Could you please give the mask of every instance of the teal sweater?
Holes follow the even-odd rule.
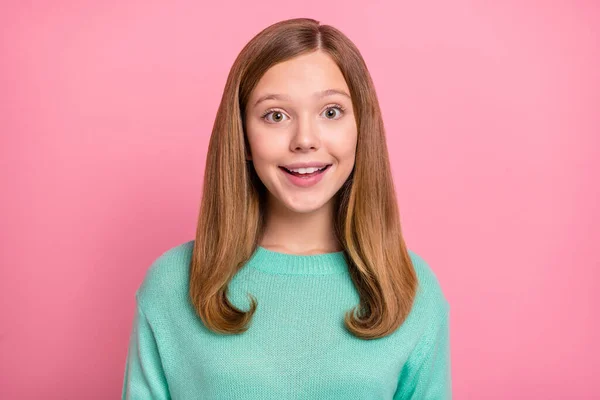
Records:
[[[188,299],[189,265],[194,241],[190,241],[167,250],[151,265],[136,293],[136,307],[126,360],[122,393],[122,399],[261,399],[329,399],[451,399],[451,383],[449,337],[449,304],[434,273],[420,256],[409,250],[420,284],[413,308],[405,322],[392,335],[373,340],[361,340],[346,331],[343,324],[344,312],[358,304],[359,298],[353,284],[342,252],[312,255],[295,255],[277,252],[260,247],[230,282],[228,296],[234,305],[246,311],[249,307],[248,292],[259,302],[249,330],[239,335],[221,335],[208,330],[196,315]]]

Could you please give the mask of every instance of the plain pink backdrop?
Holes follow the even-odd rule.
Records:
[[[0,6],[0,174],[1,182],[0,317],[0,397],[4,399],[106,399],[120,396],[134,307],[134,294],[151,262],[165,250],[194,237],[207,144],[229,69],[244,44],[267,25],[291,17],[311,17],[341,29],[360,48],[373,77],[382,108],[407,246],[424,257],[437,275],[451,305],[451,347],[454,397],[460,399],[591,399],[600,394],[599,304],[600,182],[600,8],[597,1],[448,2],[424,1],[320,2],[188,2],[105,1],[3,2]]]

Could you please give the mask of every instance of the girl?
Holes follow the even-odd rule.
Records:
[[[136,293],[136,312],[128,350],[122,394],[122,399],[451,399],[449,305],[434,274],[422,257],[407,249],[402,234],[380,110],[374,86],[364,60],[353,43],[338,30],[311,19],[293,19],[274,24],[260,32],[243,49],[231,68],[211,135],[205,171],[203,192],[195,239],[167,250],[150,267]]]

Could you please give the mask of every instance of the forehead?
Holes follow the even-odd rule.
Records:
[[[347,84],[339,68],[332,58],[325,53],[318,51],[311,53],[302,55],[275,65],[268,70],[261,78],[251,94],[251,99],[254,100],[263,95],[273,93],[288,95],[292,98],[309,98],[316,92],[331,89],[342,89],[349,93]]]

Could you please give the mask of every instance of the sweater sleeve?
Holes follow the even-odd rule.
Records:
[[[170,398],[166,377],[162,365],[160,356],[154,334],[151,326],[140,304],[136,293],[136,311],[134,317],[133,325],[129,340],[122,391],[122,400],[132,400],[145,399],[166,400]]]
[[[449,303],[444,303],[445,307],[438,320],[430,325],[409,357],[400,374],[397,390],[393,398],[395,400],[419,399],[451,400],[452,396],[451,389],[451,364],[449,334]]]

